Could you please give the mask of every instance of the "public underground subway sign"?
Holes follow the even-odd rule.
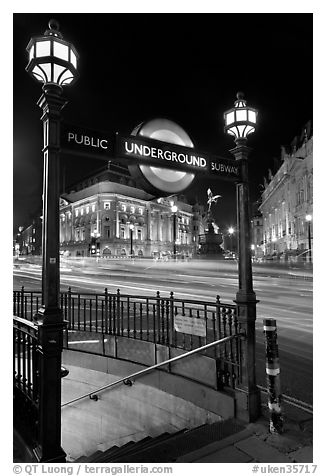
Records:
[[[64,153],[80,154],[99,159],[120,161],[125,161],[132,175],[138,178],[144,190],[153,193],[159,191],[167,194],[178,193],[186,189],[193,181],[196,175],[205,174],[212,178],[235,180],[240,180],[240,169],[237,162],[233,159],[226,159],[195,150],[193,143],[187,133],[177,124],[167,119],[154,119],[136,126],[131,136],[124,137],[117,134],[110,134],[70,125],[63,125],[61,136],[61,148]]]

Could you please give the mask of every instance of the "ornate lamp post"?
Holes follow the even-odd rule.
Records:
[[[129,225],[130,231],[130,254],[132,258],[133,255],[133,235],[134,225],[132,223]]]
[[[248,169],[248,157],[250,150],[247,146],[247,136],[255,131],[257,119],[257,110],[247,107],[243,93],[237,93],[237,98],[233,108],[224,113],[225,131],[234,137],[236,147],[230,150],[239,165],[241,180],[236,184],[237,200],[237,218],[239,263],[238,267],[239,287],[235,301],[237,305],[239,322],[245,333],[246,338],[242,345],[243,378],[239,392],[239,401],[243,402],[244,412],[243,417],[253,421],[258,417],[260,409],[260,396],[256,384],[255,359],[255,343],[256,295],[253,289],[250,231],[249,200]]]
[[[27,47],[29,62],[26,68],[27,72],[43,84],[43,93],[37,104],[42,109],[44,170],[43,181],[43,213],[42,236],[42,306],[34,317],[38,324],[39,340],[38,350],[39,356],[39,401],[38,446],[34,451],[39,462],[65,462],[65,454],[61,447],[61,362],[63,331],[64,325],[60,304],[59,231],[59,172],[61,111],[66,104],[62,96],[63,86],[73,83],[78,78],[77,67],[77,61],[78,55],[73,45],[64,40],[59,30],[59,24],[54,20],[50,20],[48,27],[43,36],[32,37]]]
[[[305,218],[307,222],[308,226],[308,253],[309,261],[311,264],[312,260],[312,251],[311,246],[312,248],[311,233],[311,227],[312,215],[308,214]]]
[[[175,261],[176,259],[176,220],[178,208],[175,204],[171,208],[171,210],[173,214],[173,254]]]

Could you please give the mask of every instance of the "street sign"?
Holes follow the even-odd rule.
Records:
[[[63,153],[78,155],[84,155],[99,159],[110,160],[114,155],[114,144],[115,134],[98,131],[74,125],[63,123],[61,126],[61,149]]]
[[[174,329],[178,332],[205,337],[206,337],[206,324],[204,319],[196,318],[194,317],[184,316],[180,314],[176,314],[174,317]]]
[[[122,136],[117,133],[102,132],[70,124],[64,123],[61,126],[61,151],[66,154],[80,155],[98,159],[115,161],[119,162],[124,161],[129,165],[135,164],[158,167],[162,169],[187,172],[189,174],[204,174],[211,179],[223,179],[235,181],[241,181],[240,168],[237,161],[198,151],[193,148],[174,144],[141,136]]]
[[[117,134],[115,152],[116,158],[135,159],[145,165],[153,165],[160,167],[174,168],[178,170],[183,170],[189,172],[194,172],[207,171],[207,166],[209,158],[206,154],[198,154],[193,148],[181,146],[169,143],[151,139],[141,136],[122,137]]]

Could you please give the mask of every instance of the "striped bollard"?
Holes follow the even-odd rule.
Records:
[[[277,338],[277,328],[275,319],[263,319],[265,339],[266,351],[266,376],[268,396],[268,405],[270,413],[270,426],[269,428],[271,433],[283,433],[283,420],[281,406],[281,398],[280,369],[278,349]]]

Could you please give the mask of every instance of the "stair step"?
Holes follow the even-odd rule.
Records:
[[[194,429],[188,430],[180,434],[174,435],[159,444],[149,447],[135,454],[124,455],[120,453],[119,457],[114,457],[113,462],[126,462],[131,456],[132,462],[142,462],[146,463],[159,462],[174,462],[178,457],[202,447],[208,444],[222,439],[245,428],[245,427],[234,420],[227,420],[207,425],[203,425]]]
[[[125,452],[128,452],[129,448],[130,447],[136,443],[134,441],[130,441],[120,447],[116,446],[116,445],[102,452],[102,454],[92,459],[92,462],[106,462],[112,458],[117,454]]]
[[[130,453],[121,455],[123,456],[119,458],[119,461],[114,458],[114,459],[109,462],[125,462],[127,463],[132,462],[136,462],[141,461],[142,456],[145,451],[153,452],[159,446],[167,440],[173,438],[177,435],[183,434],[188,430],[184,429],[172,434],[168,433],[164,433],[154,438],[150,441],[146,447],[140,447],[136,446],[135,448],[131,448]]]

